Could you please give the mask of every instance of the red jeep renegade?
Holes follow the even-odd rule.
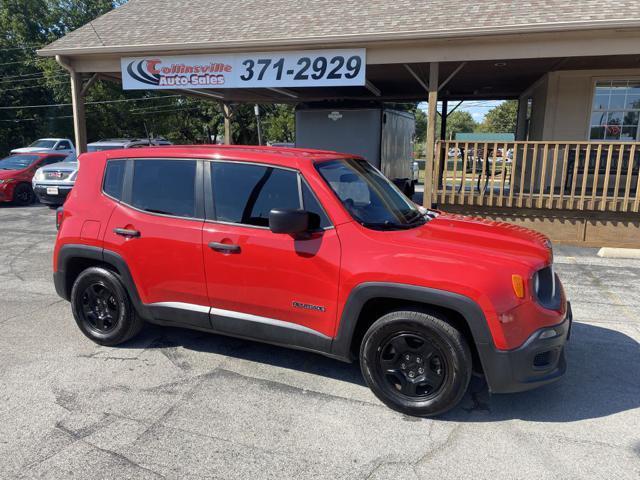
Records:
[[[492,393],[524,391],[557,380],[566,370],[564,347],[571,327],[571,310],[554,270],[551,243],[542,235],[512,225],[463,217],[419,208],[364,159],[332,152],[280,148],[195,146],[151,148],[85,154],[77,182],[58,218],[59,229],[53,260],[57,294],[70,301],[77,325],[88,338],[102,345],[119,345],[138,333],[145,322],[191,328],[311,351],[348,362],[359,359],[364,378],[375,394],[390,407],[413,416],[439,415],[456,405],[465,393],[473,370],[483,374]]]

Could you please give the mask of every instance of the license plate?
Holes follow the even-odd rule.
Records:
[[[47,187],[46,189],[46,193],[49,195],[58,195],[59,193],[58,187]]]

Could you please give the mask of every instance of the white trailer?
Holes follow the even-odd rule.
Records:
[[[299,107],[296,111],[296,148],[312,148],[330,150],[362,156],[396,184],[408,196],[413,195],[416,181],[413,172],[413,143],[415,135],[415,117],[409,113],[382,107],[334,109],[329,108]]]

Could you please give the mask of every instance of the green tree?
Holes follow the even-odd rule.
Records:
[[[458,133],[467,133],[472,132],[478,127],[477,123],[469,112],[457,110],[447,115],[446,126],[446,139],[455,139],[455,135]]]
[[[488,111],[483,121],[479,126],[477,131],[485,133],[515,133],[516,127],[518,103],[516,100],[510,100],[504,102]]]

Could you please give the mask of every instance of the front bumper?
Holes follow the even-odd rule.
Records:
[[[522,346],[514,350],[502,351],[488,345],[478,346],[483,368],[489,389],[493,393],[513,393],[529,390],[552,382],[562,377],[566,370],[565,345],[570,335],[572,320],[571,304],[567,302],[567,310],[565,318],[562,322],[554,326],[541,329],[533,333]]]
[[[43,186],[37,185],[33,188],[35,194],[40,202],[45,204],[56,205],[62,205],[66,199],[73,186],[47,185],[49,186],[41,185]],[[47,193],[47,187],[58,187],[58,195],[51,195]]]

